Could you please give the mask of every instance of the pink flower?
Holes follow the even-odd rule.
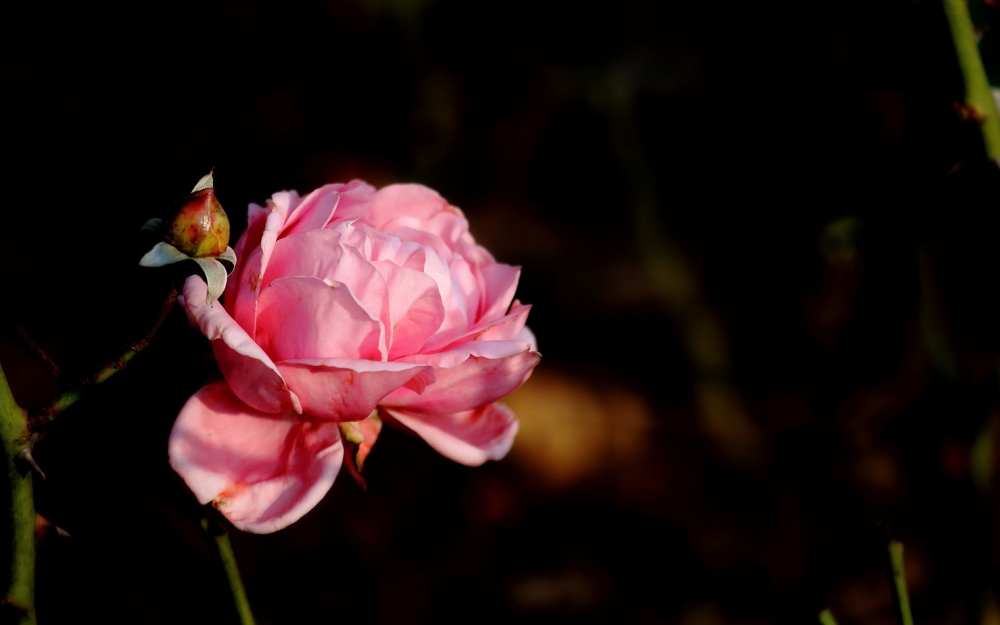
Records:
[[[199,276],[187,279],[182,300],[191,320],[210,340],[225,380],[204,387],[184,404],[169,439],[169,461],[202,503],[212,502],[237,528],[262,534],[284,528],[310,510],[329,490],[343,463],[346,436],[357,446],[359,465],[379,434],[382,419],[415,432],[442,455],[471,466],[505,456],[519,426],[511,410],[496,402],[524,383],[540,359],[534,336],[525,325],[530,307],[513,299],[520,268],[496,262],[489,252],[474,242],[463,214],[431,189],[418,185],[393,185],[377,191],[362,181],[324,186],[303,198],[294,192],[278,192],[264,206],[250,205],[247,230],[234,248],[239,259],[220,306],[206,304],[206,285]]]

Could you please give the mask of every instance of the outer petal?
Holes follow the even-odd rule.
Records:
[[[337,424],[308,420],[292,412],[276,415],[258,412],[241,402],[223,381],[201,388],[183,407],[173,427],[169,440],[169,460],[172,467],[186,482],[201,504],[210,502],[240,530],[257,533],[269,533],[280,529],[299,519],[316,505],[331,487],[340,469],[343,457],[343,449]]]
[[[500,318],[505,315],[512,301],[519,280],[521,267],[499,263],[492,265],[488,265],[481,268],[485,286],[483,309],[475,321],[489,321]]]
[[[497,460],[505,456],[510,449],[519,427],[517,419],[509,409],[497,402],[471,411],[448,414],[426,414],[387,408],[388,415],[417,434],[439,453],[457,462],[471,466],[478,466],[489,460]]]
[[[184,304],[191,318],[198,326],[203,334],[211,341],[219,366],[236,396],[257,410],[274,413],[290,410],[301,412],[301,407],[297,397],[289,389],[271,359],[231,317],[222,306],[210,306],[206,303],[207,285],[199,276],[191,276],[184,282]]]
[[[437,413],[450,413],[471,410],[500,399],[519,387],[529,376],[541,357],[528,342],[510,341],[473,341],[448,352],[430,355],[418,355],[404,360],[434,365],[437,380],[420,395],[404,388],[393,392],[381,402],[384,407],[404,409],[408,412]]]
[[[427,385],[434,381],[433,367],[426,365],[345,359],[308,359],[277,362],[278,368],[301,402],[304,412],[315,417],[337,421],[359,421],[368,417],[382,399],[389,393],[403,386],[416,393],[421,393]]]
[[[234,272],[227,282],[224,298],[224,302],[231,315],[235,317],[233,305],[234,305],[237,292],[248,281],[247,266],[244,256],[259,247],[264,228],[269,210],[255,204],[250,204],[248,210],[248,223],[247,228],[234,247],[234,252],[238,258],[237,266]]]
[[[516,300],[512,303],[509,314],[489,322],[483,321],[478,324],[451,344],[445,349],[452,349],[471,340],[478,341],[502,341],[515,340],[532,344],[532,351],[537,351],[533,338],[529,340],[526,336],[521,338],[520,334],[525,326],[532,305],[524,305]]]

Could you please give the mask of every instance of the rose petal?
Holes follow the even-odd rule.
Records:
[[[316,277],[328,283],[339,282],[347,285],[351,293],[372,318],[378,319],[388,326],[390,322],[388,288],[384,279],[374,265],[362,256],[360,251],[354,247],[342,244],[343,233],[339,230],[316,230],[311,232],[282,239],[277,242],[271,257],[267,272],[261,284],[263,289],[274,280],[281,277],[298,276]]]
[[[288,277],[274,280],[261,293],[258,304],[257,343],[275,360],[334,357],[383,361],[384,355],[380,350],[384,331],[381,322],[372,318],[356,300],[346,286],[338,282],[327,283],[312,277]]]
[[[339,421],[356,421],[366,418],[386,395],[402,387],[419,394],[435,379],[433,367],[426,365],[348,359],[330,358],[280,361],[277,365],[288,384],[294,390],[302,405],[304,412],[318,418]]]
[[[340,189],[342,185],[328,184],[308,194],[288,215],[280,236],[282,238],[295,234],[303,233],[323,228],[333,216],[340,200]]]
[[[347,221],[353,221],[363,218],[370,210],[372,198],[377,191],[374,187],[363,181],[356,179],[344,185],[339,185],[340,200],[333,216],[323,227],[329,227],[331,223],[335,223]]]
[[[301,413],[301,406],[295,394],[290,391],[271,359],[231,317],[223,306],[210,306],[206,303],[207,285],[199,276],[189,276],[185,282],[183,290],[185,307],[203,334],[210,340],[220,368],[237,396],[252,407],[265,412],[276,413],[291,410]]]
[[[248,253],[256,249],[260,243],[269,210],[255,204],[250,204],[248,210],[248,223],[247,228],[234,247],[234,252],[237,258],[237,266],[228,281],[223,300],[231,315],[235,317],[233,305],[235,304],[236,293],[243,281],[247,280],[246,267],[244,256],[244,252]]]
[[[460,412],[474,409],[502,398],[517,388],[528,378],[540,359],[540,354],[531,350],[531,344],[515,341],[477,341],[464,344],[453,350],[431,355],[416,355],[402,360],[434,365],[436,381],[420,395],[405,388],[394,391],[381,402],[384,407],[405,408],[408,412],[443,413]]]
[[[258,412],[241,402],[224,382],[217,382],[203,388],[188,400],[175,421],[168,443],[170,465],[184,480],[202,505],[210,502],[240,530],[257,533],[274,532],[296,521],[317,504],[331,487],[340,469],[343,457],[343,448],[336,424],[305,419],[292,412],[275,415]]]
[[[475,318],[477,322],[481,320],[487,321],[500,318],[506,314],[515,294],[521,271],[520,267],[499,263],[481,267],[485,288],[482,313]]]
[[[445,318],[445,310],[435,281],[426,274],[402,267],[386,261],[375,262],[376,267],[384,277],[388,290],[389,315],[391,332],[388,358],[391,360],[418,352],[424,344],[439,328]]]
[[[506,407],[496,402],[474,410],[449,414],[429,414],[405,411],[397,409],[385,409],[388,415],[417,434],[439,453],[457,462],[470,466],[478,466],[489,460],[497,460],[505,456],[511,448],[519,426],[516,416]]]
[[[448,202],[435,191],[425,186],[417,184],[393,184],[385,187],[377,191],[372,198],[370,211],[365,220],[379,230],[388,231],[405,227],[412,227],[419,230],[427,230],[422,226],[432,217],[448,209]]]
[[[461,344],[472,340],[477,341],[502,341],[515,340],[521,342],[531,342],[526,338],[519,338],[519,334],[524,327],[532,305],[523,305],[516,299],[511,306],[509,314],[489,322],[482,321],[451,344],[445,350],[451,349]],[[536,347],[532,344],[532,351],[537,351]]]

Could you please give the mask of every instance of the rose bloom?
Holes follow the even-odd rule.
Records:
[[[225,380],[206,385],[187,401],[174,424],[169,441],[169,462],[202,503],[211,503],[239,529],[259,533],[274,532],[301,518],[327,493],[342,466],[347,437],[360,465],[380,431],[382,420],[411,430],[444,456],[471,467],[506,455],[519,426],[514,414],[498,401],[525,382],[540,359],[534,336],[525,324],[530,307],[513,300],[521,269],[498,262],[472,238],[462,212],[429,188],[411,184],[376,189],[357,179],[348,184],[326,185],[303,198],[293,191],[276,193],[263,207],[250,204],[247,229],[234,248],[239,259],[219,306],[206,303],[207,284],[197,275],[185,281],[182,302],[192,322],[209,338]]]

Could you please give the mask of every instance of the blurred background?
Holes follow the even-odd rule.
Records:
[[[977,129],[954,110],[963,87],[940,4],[927,0],[850,0],[834,3],[689,3],[631,0],[590,6],[565,1],[486,4],[444,0],[285,3],[245,1],[135,4],[124,10],[92,4],[5,3],[0,111],[6,195],[0,239],[3,294],[0,360],[21,406],[33,408],[119,354],[154,320],[168,281],[139,270],[139,230],[214,167],[216,190],[238,236],[246,225],[246,206],[285,188],[307,192],[327,182],[423,182],[466,211],[474,236],[502,262],[523,266],[517,298],[534,305],[529,320],[544,358],[531,379],[507,401],[522,421],[510,456],[476,469],[456,465],[406,433],[385,429],[366,465],[367,491],[343,473],[320,505],[293,526],[271,535],[232,534],[251,604],[259,623],[679,623],[808,623],[829,606],[840,623],[893,623],[883,553],[886,530],[906,544],[906,572],[917,623],[995,623],[1000,550],[994,456],[1000,331],[998,171],[985,163]],[[36,482],[37,511],[70,537],[41,522],[36,589],[39,624],[78,622],[83,614],[110,623],[236,623],[222,567],[198,525],[202,510],[167,464],[166,437],[183,401],[218,373],[206,342],[176,309],[148,350],[61,416],[35,450],[48,479]],[[989,71],[1000,72],[1000,34],[985,29],[981,46]],[[42,348],[63,372],[57,383],[31,355],[25,336]],[[971,4],[978,23],[996,22],[999,9],[991,2]]]

